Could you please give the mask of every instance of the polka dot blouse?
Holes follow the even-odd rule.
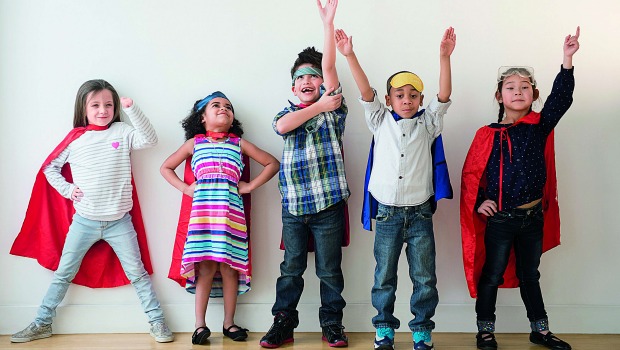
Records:
[[[544,153],[547,137],[572,104],[573,99],[574,81],[573,69],[561,69],[554,81],[552,90],[543,107],[539,124],[532,124],[520,123],[516,125],[493,123],[488,126],[495,129],[505,128],[507,132],[495,134],[492,151],[489,158],[486,169],[487,186],[483,197],[494,200],[497,204],[499,197],[499,184],[502,180],[502,210],[509,210],[533,201],[542,197],[546,176]],[[503,170],[500,177],[500,152],[503,152]]]

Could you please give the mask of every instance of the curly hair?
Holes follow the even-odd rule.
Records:
[[[202,115],[206,107],[204,106],[198,110],[196,108],[199,102],[203,100],[197,100],[191,110],[187,117],[186,117],[180,122],[185,132],[185,139],[188,140],[194,137],[199,134],[206,134],[206,130],[202,122]],[[243,133],[242,123],[234,116],[232,124],[228,132],[236,135],[240,137],[244,134]]]
[[[314,47],[308,47],[299,53],[297,58],[294,63],[293,67],[291,69],[291,79],[295,72],[301,65],[306,64],[310,64],[316,68],[321,68],[322,64],[322,60],[323,54],[315,49]]]

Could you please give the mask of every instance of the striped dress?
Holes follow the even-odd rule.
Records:
[[[196,182],[187,235],[182,258],[181,275],[186,278],[186,290],[191,293],[195,293],[195,276],[194,263],[207,260],[225,263],[239,272],[238,294],[242,294],[250,290],[248,246],[248,238],[242,198],[238,193],[238,183],[243,169],[243,165],[239,138],[229,138],[221,142],[213,142],[202,135],[195,138],[194,151],[191,164]],[[210,297],[222,297],[222,278],[219,270],[214,277]]]

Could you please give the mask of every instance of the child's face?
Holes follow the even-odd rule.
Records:
[[[217,97],[208,102],[202,115],[202,122],[206,130],[220,132],[228,132],[232,124],[234,117],[230,101],[224,98]]]
[[[99,91],[94,91],[87,95],[85,108],[88,124],[100,126],[106,126],[113,120],[114,114],[114,105],[112,92],[106,89]]]
[[[535,98],[537,98],[537,90],[532,85],[529,78],[518,75],[513,75],[508,77],[504,78],[501,91],[497,96],[498,102],[503,103],[506,112],[526,112],[530,109]]]
[[[292,90],[295,96],[297,96],[302,103],[307,104],[312,103],[316,101],[320,98],[320,87],[323,82],[323,78],[318,75],[312,75],[308,74],[300,76],[296,79]],[[298,68],[308,67],[312,67],[312,64],[302,64]]]
[[[400,117],[407,119],[412,118],[418,111],[423,102],[423,95],[409,84],[398,88],[391,88],[389,93],[386,97],[386,105],[391,107]]]

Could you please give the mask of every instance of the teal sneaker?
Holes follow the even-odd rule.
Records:
[[[376,336],[374,342],[374,349],[379,350],[394,350],[394,329],[387,327],[381,327],[376,329]]]
[[[414,350],[430,350],[434,348],[433,345],[431,336],[431,332],[427,331],[423,332],[413,332]]]

